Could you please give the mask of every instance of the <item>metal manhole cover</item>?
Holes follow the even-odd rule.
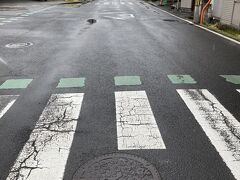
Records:
[[[74,175],[73,180],[117,180],[115,179],[122,180],[130,179],[133,180],[159,180],[161,179],[155,167],[145,160],[136,156],[131,155],[127,154],[113,153],[115,154],[110,154],[101,156],[90,161],[79,168]]]
[[[163,21],[172,22],[178,22],[178,20],[172,19],[163,19]]]
[[[6,45],[5,47],[10,48],[21,48],[28,47],[33,45],[33,43],[29,42],[26,42],[22,43],[11,43]]]

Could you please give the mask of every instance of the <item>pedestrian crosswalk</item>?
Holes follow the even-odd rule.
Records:
[[[81,121],[78,121],[81,114],[81,107],[84,102],[84,93],[61,93],[57,94],[52,94],[33,130],[28,140],[23,147],[10,171],[7,179],[32,179],[36,180],[49,179],[63,179],[65,168],[67,162],[77,125]],[[240,123],[217,99],[208,89],[175,89],[178,96],[191,112],[202,129],[223,160],[231,171],[235,178],[240,180]],[[114,91],[115,113],[116,135],[117,146],[119,151],[129,150],[133,151],[138,150],[168,150],[160,131],[162,122],[156,119],[152,110],[146,91],[142,90],[121,91]],[[7,116],[7,112],[13,105],[20,95],[0,95],[0,121],[3,116]],[[84,88],[85,84],[85,78],[61,78],[56,88]],[[116,87],[124,85],[130,86],[134,85],[141,86],[142,82],[138,76],[118,76],[114,78]],[[184,77],[178,76],[181,81],[175,77],[171,76],[170,82],[184,83],[191,82],[197,83],[196,81],[185,76]],[[20,85],[27,88],[32,80],[28,78],[29,82],[21,81]],[[0,87],[8,88],[9,80],[4,83]],[[11,87],[16,87],[17,82],[15,85],[10,83]],[[236,89],[236,91],[240,94],[240,89]]]
[[[18,179],[39,180],[50,179],[52,180],[63,179],[64,171],[73,139],[79,115],[84,94],[80,93],[70,94],[53,94],[50,98],[37,123],[28,140],[20,153],[11,170],[7,179],[8,180]]]
[[[11,23],[22,20],[25,18],[29,17],[31,15],[42,12],[43,11],[51,9],[57,6],[51,6],[46,8],[45,8],[30,12],[23,13],[21,14],[17,14],[19,15],[8,17],[10,16],[1,17],[0,15],[0,26],[1,26]]]
[[[96,2],[95,5],[133,5],[133,3],[132,2],[118,1],[111,1],[113,2],[105,1],[98,1],[100,2]]]
[[[162,138],[151,108],[145,91],[121,91],[119,92],[115,92],[116,110],[117,133],[118,139],[118,149],[121,150],[146,149],[165,149],[165,145]]]
[[[18,97],[17,95],[1,95],[0,98],[0,120],[1,118],[8,110],[14,103]]]
[[[209,139],[221,156],[223,160],[227,165],[235,177],[236,179],[240,179],[240,138],[240,124],[227,109],[225,109],[221,103],[206,89],[179,89],[177,91],[192,113],[197,121],[205,132]]]

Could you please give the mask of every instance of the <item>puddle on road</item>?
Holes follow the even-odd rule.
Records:
[[[28,47],[33,45],[33,43],[29,42],[25,42],[21,43],[12,43],[5,45],[6,48],[10,48],[14,49]]]

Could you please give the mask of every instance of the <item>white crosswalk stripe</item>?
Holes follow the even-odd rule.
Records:
[[[0,118],[2,118],[2,117],[14,103],[18,97],[18,95],[0,95]]]
[[[133,5],[133,3],[131,2],[96,2],[95,5],[119,5],[119,4],[123,5],[128,4],[129,5]]]
[[[66,164],[72,143],[78,120],[84,95],[83,93],[68,93],[64,94],[53,94],[50,98],[28,140],[19,154],[6,180],[22,180],[63,179]],[[206,89],[178,89],[177,92],[185,103],[213,145],[219,153],[223,160],[229,168],[236,179],[240,180],[240,124],[228,110]],[[164,149],[166,148],[158,126],[162,123],[157,124],[148,99],[147,95],[145,91],[119,91],[115,93],[117,138],[118,150]],[[11,107],[20,95],[0,95],[0,120]],[[236,90],[240,93],[240,89]]]
[[[240,180],[240,139],[239,141],[240,133],[240,123],[235,119],[231,113],[226,110],[223,106],[208,90],[204,89],[179,89],[177,91],[204,131],[216,149],[219,153],[223,160],[229,168],[236,179]]]
[[[24,179],[33,180],[42,180],[47,179],[56,180],[63,179],[66,164],[77,124],[77,120],[79,116],[80,111],[83,98],[83,93],[76,93],[74,94],[55,94],[51,96],[48,103],[38,121],[28,140],[20,153],[11,170],[6,180],[26,180]]]
[[[157,125],[153,114],[145,91],[123,91],[119,92],[115,92],[116,106],[116,112],[118,144],[118,149],[121,150],[144,149],[164,149],[166,148],[164,143]]]

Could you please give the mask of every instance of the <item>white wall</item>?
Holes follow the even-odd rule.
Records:
[[[181,0],[181,8],[191,8],[192,6],[192,0]]]
[[[237,0],[234,5],[234,9],[232,23],[234,26],[240,29],[240,1],[238,2]]]
[[[224,0],[223,5],[222,13],[221,18],[221,22],[228,25],[231,25],[232,21],[233,14],[234,4],[234,0]]]
[[[213,3],[213,16],[216,18],[220,19],[222,14],[223,1],[225,0],[214,0]]]

